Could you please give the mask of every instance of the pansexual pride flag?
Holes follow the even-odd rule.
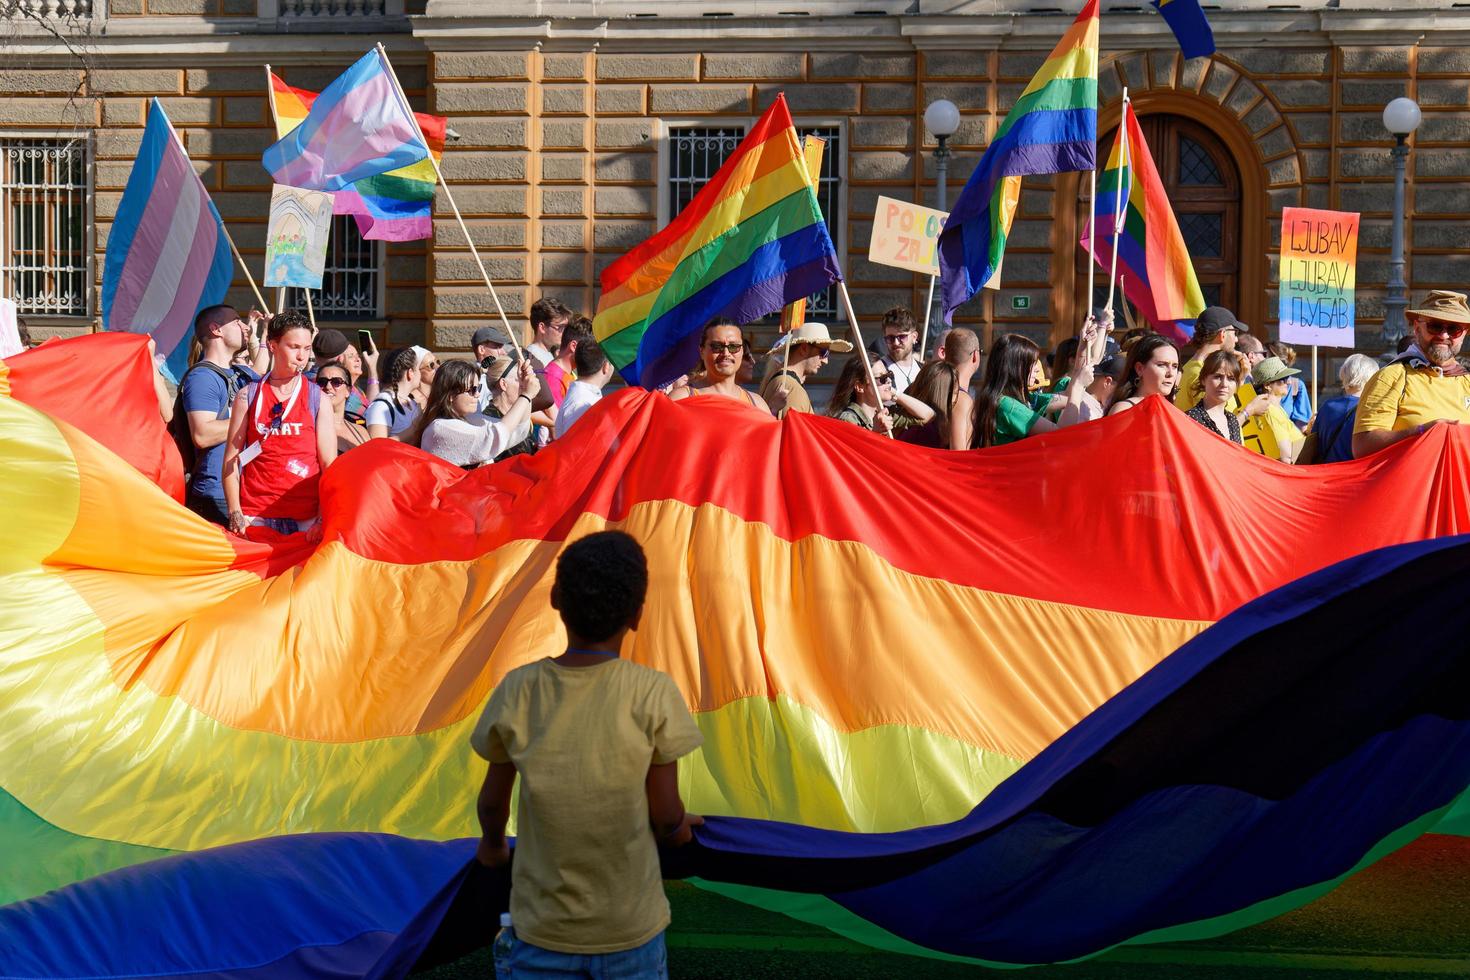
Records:
[[[1325,467],[1309,478],[1219,440],[1156,398],[1118,416],[972,454],[919,449],[808,414],[777,422],[716,398],[676,402],[632,388],[608,397],[547,451],[467,472],[406,445],[380,439],[338,459],[322,478],[323,535],[247,543],[192,515],[104,445],[61,417],[0,396],[0,767],[0,974],[35,978],[401,976],[451,907],[478,837],[474,795],[485,770],[467,743],[475,718],[506,671],[562,650],[566,636],[547,600],[556,559],[566,541],[612,526],[634,535],[650,557],[649,605],[621,654],[671,675],[706,740],[679,768],[686,803],[709,820],[665,872],[889,949],[1019,965],[1085,957],[1118,943],[1212,936],[1306,903],[1366,863],[1425,832],[1470,833],[1470,659],[1463,655],[1470,539],[1440,537],[1470,526],[1462,475],[1470,465],[1470,433],[1445,425],[1366,460]],[[151,398],[141,337],[94,347],[91,365],[144,406]],[[1237,532],[1263,505],[1292,511],[1264,552]],[[92,432],[119,446],[139,434],[99,419]],[[918,470],[929,476],[896,496],[886,477]],[[496,907],[475,918],[476,941],[490,942]],[[1098,570],[1104,552],[1129,576]]]
[[[801,145],[782,94],[688,206],[666,227],[603,271],[594,328],[596,338],[629,383],[652,388],[681,376],[696,362],[700,330],[713,317],[726,316],[741,324],[776,311],[841,279],[837,255],[809,179]]]
[[[956,202],[938,242],[938,250],[945,322],[982,287],[998,288],[1000,268],[1024,176],[1096,169],[1097,73],[1099,0],[1087,0],[1081,12],[1010,110]]]
[[[302,123],[265,151],[262,162],[277,183],[313,190],[340,191],[363,179],[408,166],[427,157],[429,150],[423,142],[380,49],[374,48],[345,71],[315,99]]]
[[[1106,167],[1099,176],[1095,206],[1094,258],[1103,269],[1110,270],[1117,214],[1124,214],[1123,227],[1117,238],[1117,273],[1124,277],[1123,292],[1154,329],[1183,343],[1193,336],[1193,324],[1206,305],[1181,232],[1130,102],[1124,101],[1123,118]],[[1090,243],[1086,225],[1080,243],[1085,250]]]
[[[437,180],[434,168],[427,158],[406,167],[363,179],[334,194],[334,213],[354,215],[361,235],[368,240],[406,241],[424,239],[432,236],[432,207]],[[306,118],[319,94],[290,86],[272,72],[269,76],[278,139],[283,139]],[[442,159],[448,119],[424,113],[414,114],[427,141],[434,161]]]
[[[103,329],[151,334],[174,382],[186,371],[194,318],[204,308],[222,302],[232,280],[232,256],[219,213],[193,167],[157,98],[151,100],[144,136],[107,241],[101,293]]]

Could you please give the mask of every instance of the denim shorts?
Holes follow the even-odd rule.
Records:
[[[668,980],[667,959],[663,932],[646,943],[633,949],[601,954],[573,954],[547,950],[515,938],[508,963],[495,962],[497,977],[515,980],[615,980]]]

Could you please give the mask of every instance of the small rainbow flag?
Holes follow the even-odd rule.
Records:
[[[432,234],[432,206],[437,182],[433,165],[426,159],[405,167],[358,181],[349,188],[335,193],[334,213],[354,215],[363,238],[370,240],[407,241],[429,238]],[[292,87],[272,72],[269,76],[278,139],[282,139],[305,120],[319,93]],[[415,113],[435,162],[442,159],[447,127],[447,118],[423,113]]]
[[[265,151],[261,161],[276,183],[312,190],[337,192],[360,180],[404,167],[428,157],[428,152],[380,48],[367,53],[328,86],[314,102],[302,123]]]
[[[1193,323],[1206,305],[1182,235],[1130,102],[1125,101],[1123,121],[1106,166],[1098,179],[1095,218],[1098,230],[1092,246],[1095,259],[1105,270],[1111,266],[1115,217],[1119,212],[1118,187],[1123,186],[1121,205],[1124,222],[1118,241],[1117,271],[1123,278],[1123,293],[1156,330],[1183,343],[1193,336]],[[1085,226],[1080,245],[1088,249],[1088,231]]]
[[[938,242],[945,321],[982,287],[998,288],[1000,268],[1020,194],[1022,176],[1096,169],[1096,140],[1099,0],[1089,0],[1011,109],[959,197]]]
[[[609,266],[601,276],[602,293],[594,321],[594,335],[628,382],[651,389],[680,376],[695,362],[701,327],[714,316],[727,316],[741,323],[767,314],[842,279],[835,249],[810,182],[801,146],[783,95],[778,97],[722,167],[672,223]]]

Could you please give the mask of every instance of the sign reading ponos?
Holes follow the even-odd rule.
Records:
[[[1283,209],[1279,283],[1279,326],[1281,339],[1288,343],[1349,348],[1355,346],[1355,271],[1360,214],[1291,207]]]
[[[869,252],[869,261],[929,275],[938,275],[936,246],[939,235],[949,214],[945,212],[881,196],[877,200]]]

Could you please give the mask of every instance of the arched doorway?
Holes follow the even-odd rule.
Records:
[[[1242,309],[1242,176],[1228,147],[1212,130],[1194,119],[1171,113],[1140,114],[1139,124],[1181,229],[1207,304],[1220,304],[1238,312]],[[1089,256],[1078,250],[1075,302],[1084,307]],[[1100,136],[1098,156],[1100,166],[1106,161],[1116,137],[1116,125]],[[1096,283],[1095,306],[1101,307],[1106,300],[1107,286],[1105,274]],[[1076,227],[1085,228],[1089,210],[1088,202],[1079,200]]]

